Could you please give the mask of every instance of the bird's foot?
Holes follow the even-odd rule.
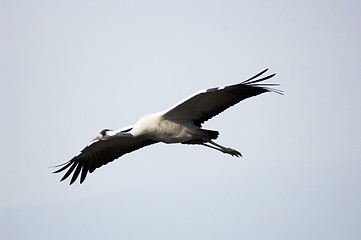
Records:
[[[225,148],[221,151],[224,153],[230,154],[230,155],[238,157],[242,157],[242,154],[236,150],[231,148]]]

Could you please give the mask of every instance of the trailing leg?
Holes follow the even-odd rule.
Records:
[[[211,140],[209,142],[205,143],[202,143],[202,145],[216,150],[220,151],[224,153],[229,154],[233,156],[239,157],[240,155],[242,158],[242,154],[236,150],[231,148],[228,148],[216,143]],[[210,144],[211,144],[212,145],[208,145]]]

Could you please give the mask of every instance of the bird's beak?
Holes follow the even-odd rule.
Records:
[[[102,138],[101,134],[98,135],[89,142],[88,146],[89,146],[94,143],[99,141],[103,139]]]
[[[93,142],[97,141],[102,140],[102,135],[100,134],[98,135],[94,138],[90,141]]]

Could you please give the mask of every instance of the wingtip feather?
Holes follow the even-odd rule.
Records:
[[[80,183],[81,185],[84,181],[87,175],[88,171],[88,169],[84,166],[83,165],[80,181]]]
[[[267,67],[266,69],[262,71],[254,76],[246,80],[245,82],[247,82],[256,78],[263,74],[269,70]]]
[[[77,167],[74,172],[72,177],[71,180],[70,184],[73,184],[76,180],[77,179],[82,168],[82,164],[79,163],[77,166]]]

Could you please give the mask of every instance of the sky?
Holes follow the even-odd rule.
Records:
[[[202,239],[361,239],[361,234],[361,103],[360,86],[361,52],[360,1],[298,1],[161,1],[69,1],[14,0],[0,2],[0,63],[1,98],[0,239]],[[269,93],[245,100],[205,123],[203,128],[219,130],[218,143],[239,150],[244,157],[237,158],[200,146],[156,144],[124,156],[89,175],[83,184],[76,183],[70,186],[68,181],[60,182],[62,175],[52,174],[53,166],[69,160],[104,128],[117,129],[134,124],[143,114],[165,110],[198,90],[238,83],[265,69],[277,75],[268,82],[279,83],[284,95]]]

